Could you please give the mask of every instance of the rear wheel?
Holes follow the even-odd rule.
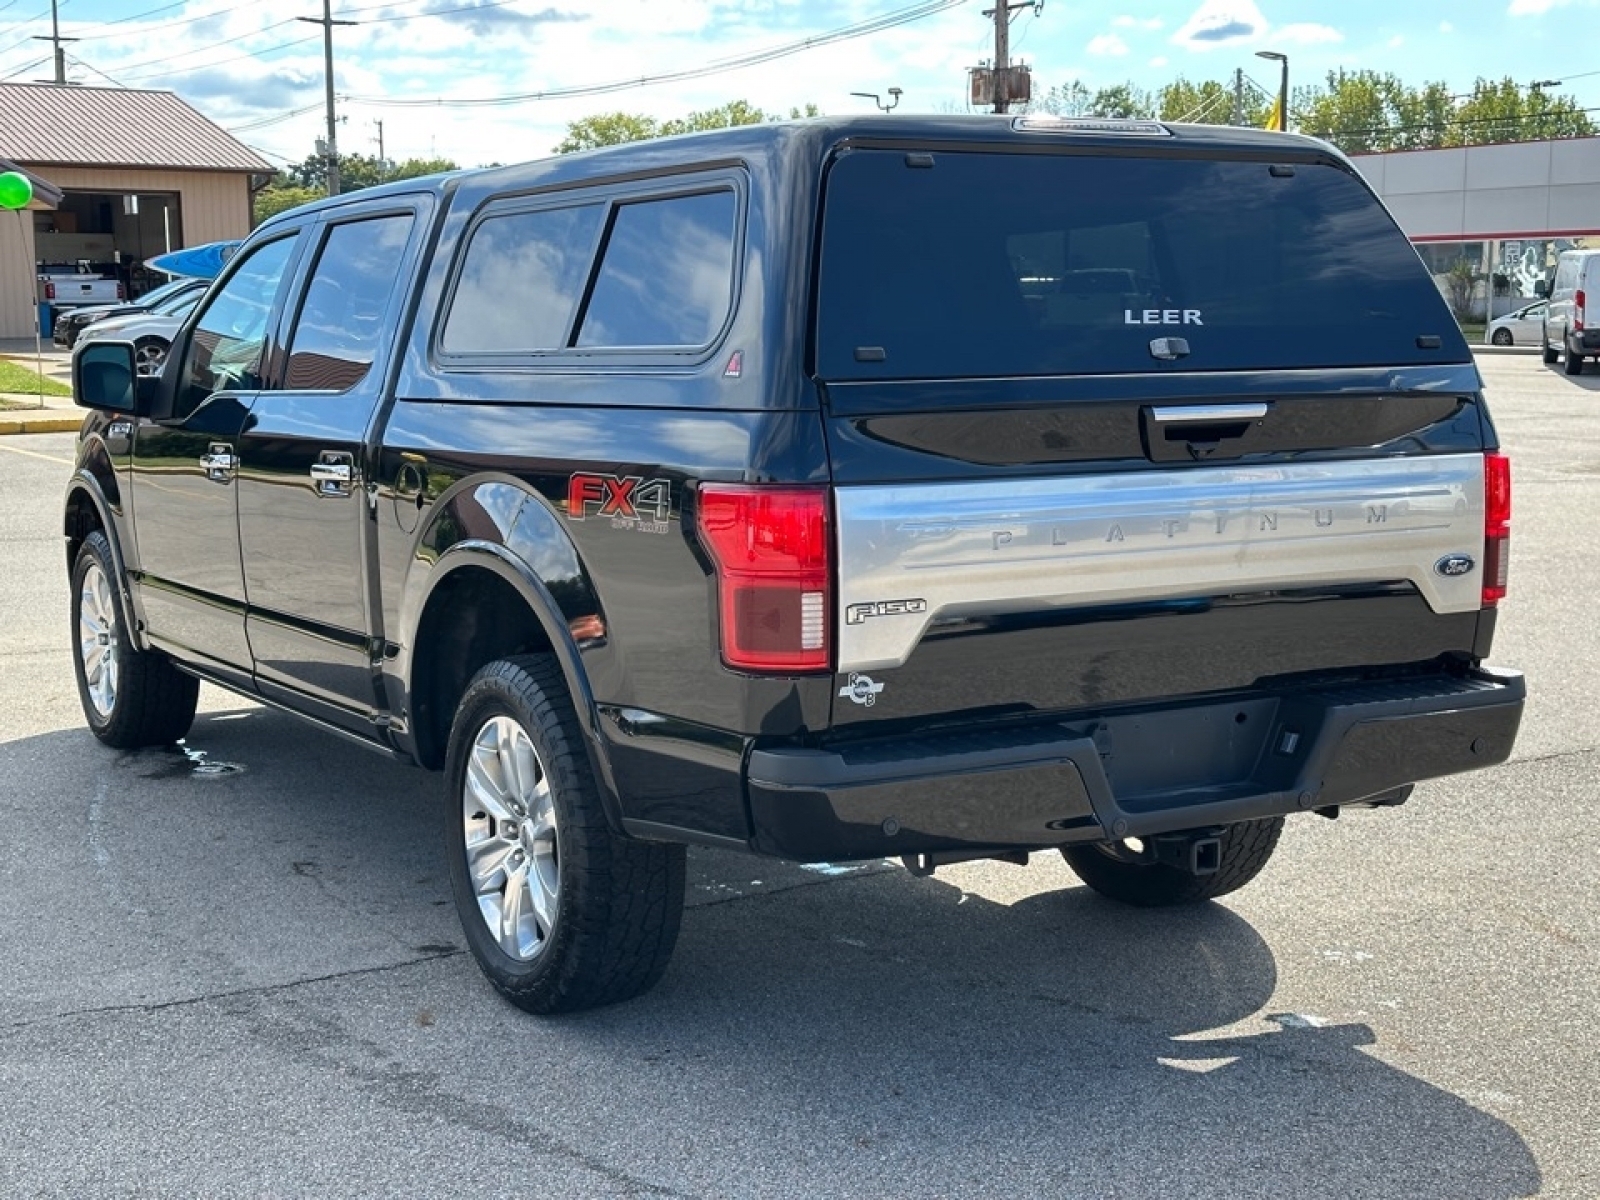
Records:
[[[1063,846],[1061,851],[1069,867],[1092,889],[1116,901],[1142,907],[1166,907],[1208,900],[1230,893],[1250,882],[1265,867],[1279,839],[1284,818],[1279,817],[1238,823],[1225,828],[1221,834],[1218,870],[1204,876],[1156,860],[1154,855],[1137,839]]]
[[[1572,351],[1569,345],[1565,353],[1564,367],[1564,373],[1570,376],[1579,375],[1583,369],[1583,356]]]
[[[1491,343],[1498,346],[1509,346],[1513,344],[1513,337],[1510,331],[1504,328],[1500,328],[1495,330],[1491,336]]]
[[[178,670],[162,652],[139,650],[129,637],[110,545],[102,531],[89,534],[79,551],[73,568],[71,614],[75,649],[74,665],[80,699],[88,724],[99,740],[120,750],[168,744],[184,736],[192,724],[198,700],[198,680]]]
[[[611,832],[584,747],[583,734],[559,667],[550,656],[526,656],[492,662],[473,676],[457,709],[447,752],[445,805],[452,886],[468,945],[489,981],[512,1003],[535,1014],[573,1011],[626,1000],[651,988],[665,970],[678,934],[684,900],[685,848],[626,839]]]

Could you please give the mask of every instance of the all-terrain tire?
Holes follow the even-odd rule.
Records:
[[[1140,907],[1168,907],[1213,899],[1241,888],[1255,878],[1266,865],[1278,841],[1284,818],[1276,817],[1232,824],[1222,831],[1219,870],[1209,875],[1196,875],[1179,867],[1157,862],[1128,849],[1123,843],[1089,843],[1061,847],[1066,863],[1088,887],[1113,900]]]
[[[685,885],[685,847],[624,838],[609,827],[573,703],[555,658],[541,654],[498,660],[483,667],[469,683],[456,710],[447,750],[444,806],[452,888],[468,946],[487,978],[513,1005],[538,1014],[575,1011],[623,1001],[652,988],[667,967],[681,923]]]
[[[161,651],[139,649],[135,646],[111,547],[103,531],[90,532],[76,556],[71,577],[71,626],[75,649],[74,664],[80,700],[91,731],[102,742],[119,750],[169,744],[183,737],[192,725],[198,700],[199,680],[177,669]]]

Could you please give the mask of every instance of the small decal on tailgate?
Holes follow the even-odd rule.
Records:
[[[851,673],[847,683],[837,694],[842,698],[847,698],[860,705],[871,707],[875,704],[878,694],[884,690],[885,684],[875,681],[868,675],[857,673]]]

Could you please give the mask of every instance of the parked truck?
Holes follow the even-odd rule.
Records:
[[[258,228],[175,338],[162,376],[140,379],[128,343],[81,346],[73,374],[85,421],[64,515],[76,674],[89,728],[110,747],[141,747],[184,737],[204,679],[440,773],[445,848],[466,942],[494,987],[535,1013],[614,1002],[649,988],[668,964],[682,909],[688,843],[807,861],[898,859],[914,870],[1057,850],[1090,887],[1124,902],[1157,906],[1211,900],[1247,883],[1268,863],[1286,816],[1401,806],[1417,782],[1504,761],[1525,702],[1522,676],[1486,665],[1507,580],[1511,483],[1467,344],[1404,236],[1348,161],[1320,141],[1257,131],[1030,117],[830,118],[709,133],[374,188],[290,211]]]

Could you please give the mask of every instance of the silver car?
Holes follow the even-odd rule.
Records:
[[[1500,346],[1523,345],[1539,345],[1543,336],[1543,324],[1547,309],[1547,301],[1541,300],[1505,315],[1489,323],[1486,332],[1487,339],[1491,344]]]
[[[133,341],[138,373],[142,375],[160,375],[171,342],[180,326],[205,293],[201,290],[190,292],[161,306],[162,311],[153,310],[143,314],[105,319],[89,326],[78,336],[74,349],[75,354],[86,344],[107,340]]]

